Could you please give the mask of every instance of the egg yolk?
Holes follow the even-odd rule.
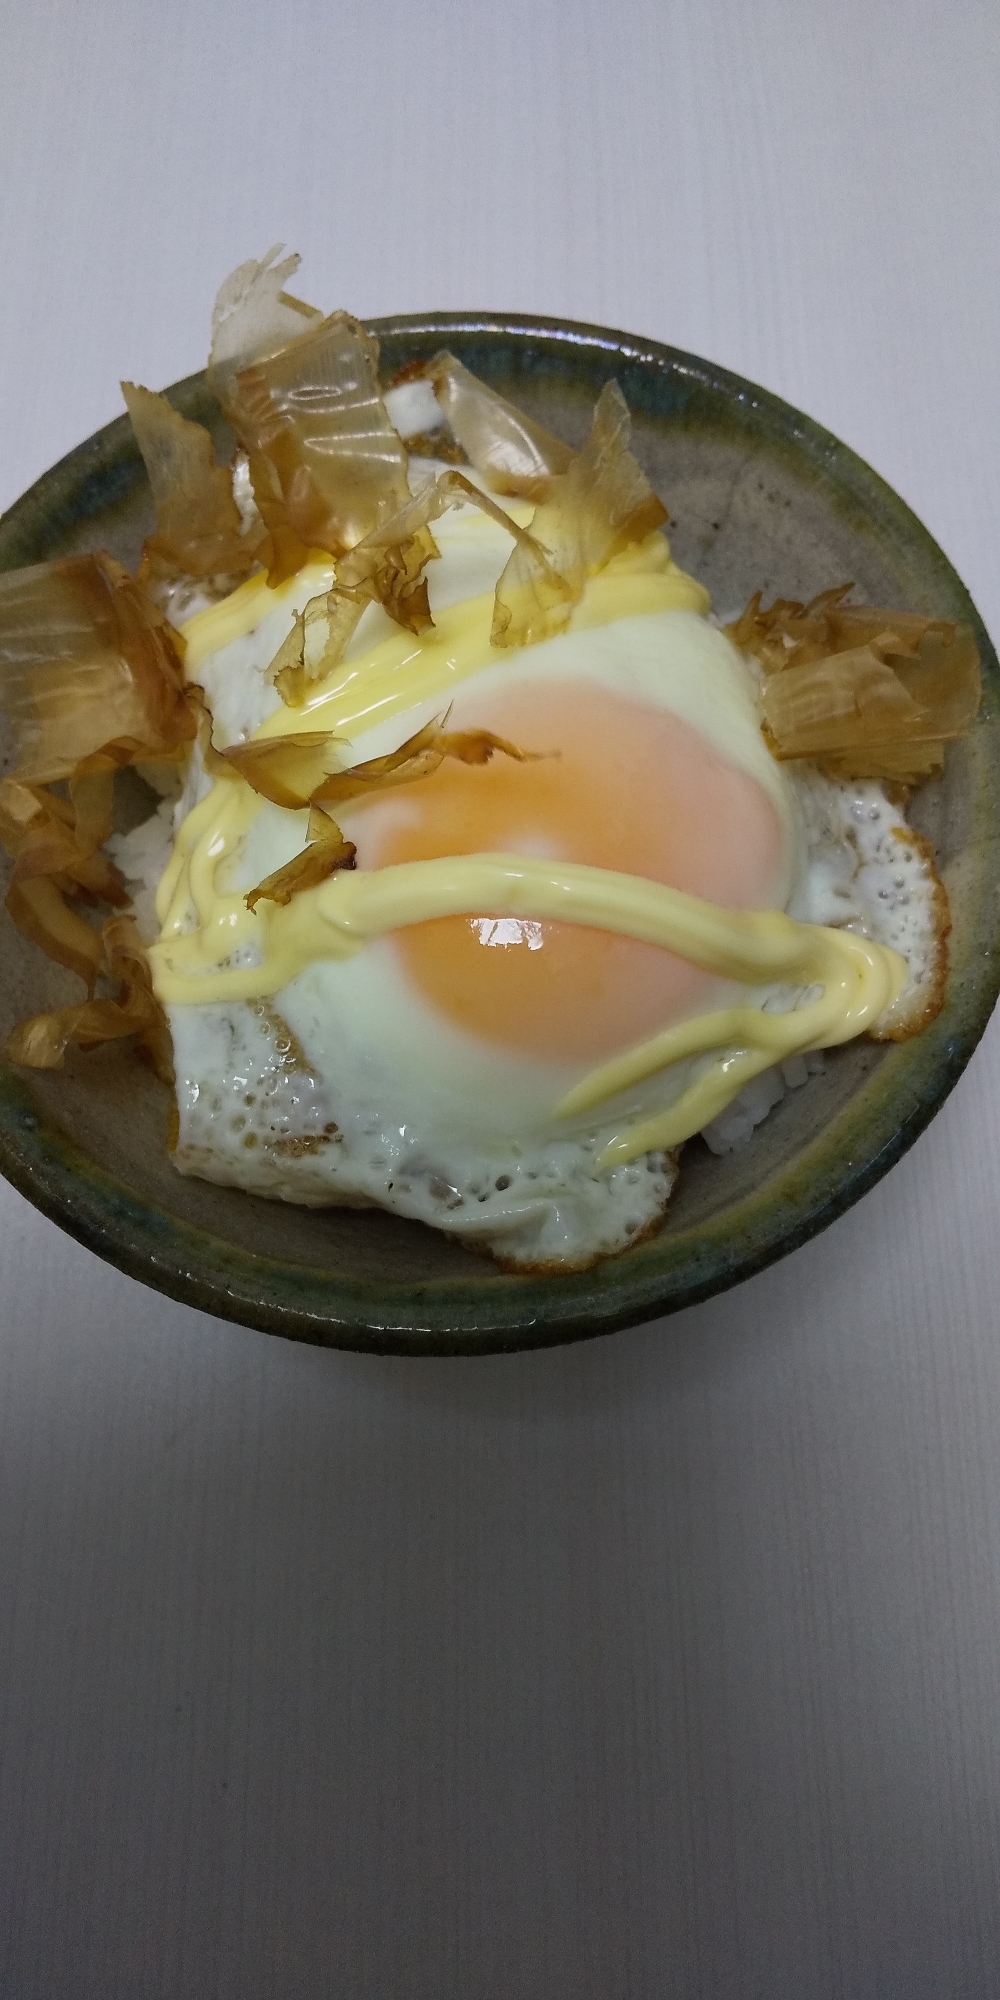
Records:
[[[570,861],[649,878],[735,909],[770,907],[785,853],[779,814],[761,785],[670,712],[585,684],[552,688],[521,687],[455,708],[451,728],[489,728],[527,750],[559,753],[523,765],[497,754],[486,768],[447,761],[429,779],[342,816],[364,868],[480,852],[507,852]],[[505,1050],[568,1062],[599,1062],[712,1003],[713,979],[658,947],[582,926],[498,917],[485,910],[480,916],[428,921],[397,932],[395,945],[411,980],[438,1014]]]

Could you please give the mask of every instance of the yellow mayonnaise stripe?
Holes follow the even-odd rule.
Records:
[[[555,1107],[558,1116],[578,1115],[682,1059],[716,1049],[727,1052],[687,1088],[668,1110],[638,1124],[633,1122],[606,1144],[598,1164],[607,1169],[653,1150],[671,1150],[715,1118],[750,1080],[777,1062],[818,1049],[835,1046],[871,1028],[902,990],[909,974],[905,961],[894,951],[849,934],[820,930],[813,942],[810,985],[818,984],[825,960],[826,982],[818,999],[779,1014],[741,1005],[682,1023],[588,1075]]]
[[[812,985],[840,969],[864,978],[883,958],[885,949],[846,933],[798,922],[780,911],[734,911],[645,878],[579,864],[510,854],[477,854],[403,863],[380,869],[338,874],[283,906],[260,904],[253,918],[268,963],[252,969],[219,970],[213,977],[192,981],[172,969],[197,942],[192,935],[166,940],[151,948],[161,997],[174,1001],[232,997],[235,981],[288,982],[312,957],[345,958],[385,932],[433,919],[486,913],[535,920],[559,920],[610,931],[667,948],[715,976],[757,984],[795,978]],[[891,952],[888,957],[905,971],[905,962]],[[170,990],[176,979],[186,988],[183,993]]]
[[[185,927],[192,902],[200,922],[209,923],[216,903],[244,900],[220,898],[216,883],[216,870],[221,859],[233,852],[260,809],[260,800],[244,783],[227,780],[215,784],[209,794],[187,815],[175,837],[171,857],[156,889],[156,911],[162,934],[179,934]]]
[[[645,1120],[628,1125],[607,1143],[597,1161],[599,1170],[608,1171],[651,1152],[668,1152],[678,1147],[722,1113],[747,1084],[774,1064],[776,1057],[771,1050],[750,1050],[732,1051],[717,1060],[688,1087],[668,1110]],[[800,1051],[793,1043],[781,1052],[783,1059]]]
[[[322,549],[314,549],[302,569],[274,588],[269,584],[265,570],[258,571],[219,602],[194,615],[179,627],[185,646],[185,669],[190,678],[203,661],[235,639],[249,635],[270,613],[305,586],[309,596],[328,591],[334,579],[334,558]],[[657,532],[636,547],[625,550],[607,565],[605,573],[630,574],[654,567],[667,568],[684,577],[673,563],[666,538]],[[461,510],[462,529],[475,532],[481,522],[487,534],[495,532],[493,525],[473,508]],[[515,524],[523,527],[529,524],[534,510],[531,504],[512,503],[504,506]],[[709,598],[701,585],[687,576],[683,578],[700,600],[690,608],[708,610]]]
[[[673,1061],[722,1048],[753,1060],[712,1069],[690,1087],[668,1113],[615,1137],[603,1158],[606,1165],[681,1142],[715,1115],[755,1070],[805,1048],[833,1045],[870,1027],[906,984],[908,969],[899,954],[849,934],[798,923],[781,912],[735,912],[642,878],[584,866],[502,854],[452,857],[336,876],[283,907],[259,906],[264,956],[258,966],[202,970],[204,943],[197,935],[165,938],[151,950],[155,990],[165,1005],[231,1002],[274,995],[315,959],[344,959],[386,932],[431,919],[478,914],[561,920],[611,931],[666,948],[719,976],[750,985],[790,980],[824,986],[822,1000],[782,1015],[740,1007],[686,1022],[591,1075],[558,1108],[562,1115],[584,1109]]]
[[[785,1012],[771,1012],[741,1004],[685,1021],[590,1073],[556,1107],[561,1116],[575,1115],[631,1087],[674,1062],[703,1051],[706,1046],[756,1046],[774,1062],[788,1057],[790,1031],[795,1031],[796,1050],[838,1045],[871,1027],[903,988],[896,981],[895,952],[887,960],[884,948],[848,934],[829,933],[835,943],[827,948],[817,939],[810,939],[810,985],[825,982],[821,999]]]
[[[272,589],[263,570],[255,574],[219,602],[209,606],[183,623],[180,629],[185,645],[184,663],[187,678],[195,678],[194,671],[207,658],[236,639],[248,635],[274,610],[293,595],[302,584],[309,585],[311,595],[329,590],[334,574],[333,558],[323,550],[310,552],[310,560],[301,570],[281,584]]]
[[[188,899],[188,880],[191,856],[200,840],[210,833],[221,803],[215,796],[216,787],[212,792],[187,814],[174,837],[170,857],[157,886],[155,898],[157,917],[162,929],[169,911],[180,901],[186,907]]]
[[[354,735],[438,695],[447,698],[456,686],[481,670],[524,658],[520,649],[507,655],[490,644],[494,604],[493,592],[446,607],[437,613],[435,626],[418,639],[401,629],[368,650],[361,658],[343,660],[320,682],[301,708],[276,710],[260,727],[255,737],[265,739],[319,726]],[[583,599],[571,616],[569,632],[612,623],[626,617],[681,609],[703,614],[708,601],[703,590],[677,568],[656,571],[598,576],[589,581]]]
[[[580,864],[517,855],[486,853],[403,863],[379,869],[339,875],[275,913],[272,922],[291,933],[312,920],[305,906],[311,897],[320,926],[336,930],[348,952],[384,932],[434,918],[486,912],[535,920],[554,919],[610,931],[667,947],[710,973],[744,981],[787,977],[814,957],[822,941],[837,939],[838,934],[797,922],[781,912],[737,912],[646,878]]]

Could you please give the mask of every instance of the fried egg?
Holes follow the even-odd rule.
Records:
[[[587,1076],[664,1031],[738,1005],[792,1009],[811,997],[782,982],[739,984],[641,938],[558,918],[499,914],[487,907],[396,927],[345,958],[315,953],[278,990],[179,1002],[162,982],[175,1051],[179,1132],[173,1158],[179,1171],[308,1205],[375,1204],[432,1225],[517,1267],[579,1266],[624,1247],[658,1224],[677,1175],[675,1152],[658,1147],[610,1167],[604,1157],[616,1133],[661,1114],[707,1069],[703,1051],[673,1062],[573,1116],[559,1112]],[[497,757],[485,768],[447,762],[422,782],[338,810],[363,872],[483,854],[614,871],[738,911],[782,911],[876,936],[908,953],[914,992],[936,976],[934,870],[877,788],[794,784],[763,742],[751,670],[707,615],[706,594],[674,567],[660,535],[592,581],[566,632],[523,651],[492,656],[467,638],[510,552],[504,530],[470,506],[445,516],[435,529],[441,559],[428,565],[435,671],[378,606],[367,610],[341,664],[291,721],[294,728],[335,728],[347,766],[389,752],[449,706],[451,730],[489,729],[534,755],[528,763]],[[297,610],[328,585],[332,570],[317,562],[277,593],[256,580],[188,624],[188,673],[207,689],[219,746],[289,726],[266,671]],[[178,818],[178,841],[159,893],[161,983],[170,938],[190,939],[211,906],[236,913],[246,892],[303,848],[308,817],[255,799],[234,842],[190,833],[211,808],[210,780],[195,772]],[[228,969],[259,969],[268,950],[236,914]]]

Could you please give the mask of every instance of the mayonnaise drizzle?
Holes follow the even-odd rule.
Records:
[[[744,1004],[684,1021],[587,1075],[554,1109],[559,1117],[582,1114],[683,1058],[713,1057],[667,1110],[615,1132],[601,1156],[601,1167],[612,1167],[650,1150],[674,1148],[716,1116],[756,1073],[789,1056],[846,1041],[872,1026],[907,984],[908,968],[900,954],[851,934],[797,922],[779,911],[737,913],[641,877],[510,854],[459,856],[337,875],[283,907],[264,901],[251,914],[242,896],[219,890],[217,870],[236,853],[262,802],[236,775],[219,780],[183,822],[156,895],[162,937],[150,952],[155,990],[165,1005],[238,1002],[276,995],[313,960],[347,958],[384,933],[434,918],[480,914],[581,923],[658,945],[720,977],[758,988],[778,983],[821,988],[821,997],[780,1014]],[[442,609],[432,630],[419,639],[401,631],[333,670],[302,710],[281,709],[262,724],[258,738],[320,727],[351,738],[380,721],[448,693],[456,683],[503,658],[488,644],[492,599],[474,599]],[[665,609],[707,610],[707,593],[673,563],[662,537],[654,536],[591,579],[571,622],[577,629]],[[254,579],[231,599],[190,621],[185,630],[189,674],[215,648],[258,623],[278,597]]]

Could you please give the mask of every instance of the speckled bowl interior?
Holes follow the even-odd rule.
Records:
[[[859,597],[974,623],[983,656],[987,695],[972,739],[950,751],[945,777],[913,799],[913,819],[934,842],[952,903],[952,965],[945,1011],[917,1040],[897,1046],[853,1044],[829,1057],[825,1073],[785,1098],[748,1147],[720,1161],[698,1140],[686,1147],[680,1184],[661,1234],[589,1272],[542,1278],[511,1276],[421,1226],[374,1212],[302,1210],[176,1176],[166,1154],[168,1095],[140,1062],[119,1049],[71,1059],[61,1073],[0,1072],[0,1166],[11,1181],[57,1223],[126,1272],[200,1308],[267,1331],[320,1344],[416,1353],[472,1353],[547,1344],[621,1327],[680,1307],[733,1284],[803,1242],[859,1198],[907,1148],[947,1095],[984,1029],[1000,985],[998,926],[1000,749],[997,660],[961,581],[915,516],[862,461],[808,419],[748,382],[689,355],[601,328],[469,313],[377,322],[386,378],[404,362],[448,345],[466,364],[575,443],[583,439],[600,385],[616,376],[634,413],[635,451],[670,509],[672,546],[680,563],[705,581],[720,612],[740,607],[754,588],[804,598],[835,581],[854,579]],[[42,478],[0,521],[0,569],[102,546],[133,567],[152,518],[145,472],[125,417],[83,444]],[[45,961],[3,916],[0,1037],[23,1015],[79,996],[79,984]],[[179,409],[211,426],[225,455],[232,442],[200,375],[168,392]]]

